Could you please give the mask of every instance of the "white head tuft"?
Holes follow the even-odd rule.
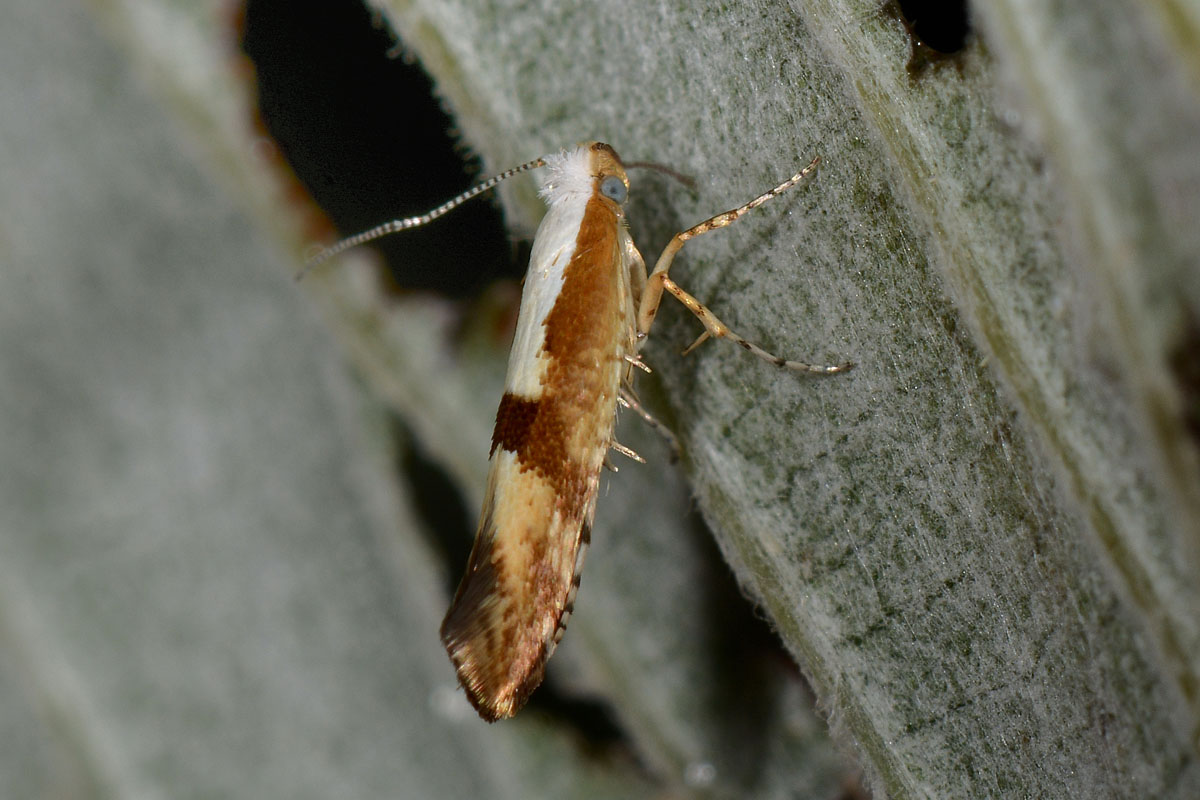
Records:
[[[588,197],[592,194],[594,177],[591,173],[591,157],[589,145],[583,145],[545,157],[546,176],[539,193],[548,205],[552,206],[564,199],[574,196]]]

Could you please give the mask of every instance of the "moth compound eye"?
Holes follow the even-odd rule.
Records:
[[[627,188],[624,182],[618,177],[614,175],[610,175],[603,179],[600,186],[600,191],[602,195],[611,199],[619,204],[624,204],[627,198]]]

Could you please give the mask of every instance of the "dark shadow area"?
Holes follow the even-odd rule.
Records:
[[[1182,425],[1190,438],[1193,447],[1200,447],[1200,319],[1189,313],[1185,318],[1185,323],[1179,338],[1169,352],[1168,361],[1169,367],[1182,401]]]
[[[965,48],[970,29],[966,0],[895,0],[912,36],[926,46],[942,54],[953,54]]]
[[[402,49],[383,22],[359,2],[328,3],[275,0],[248,0],[245,7],[242,49],[254,65],[261,121],[298,179],[344,237],[392,219],[425,213],[473,185],[479,163],[466,157],[453,132],[453,122],[434,95],[434,86],[419,65],[397,56]],[[399,288],[432,290],[456,297],[471,296],[496,277],[520,275],[499,212],[486,197],[474,201],[430,225],[390,236],[370,245],[382,254]]]
[[[609,704],[601,700],[579,696],[561,691],[550,672],[539,688],[531,696],[522,713],[544,714],[576,734],[582,751],[590,757],[606,759],[621,758],[637,762],[632,744]]]
[[[957,62],[955,56],[967,46],[972,32],[966,0],[886,0],[883,9],[884,13],[900,20],[909,34],[912,49],[906,68],[912,78],[919,78],[932,68]]]
[[[423,530],[431,534],[428,544],[449,568],[445,590],[447,598],[452,596],[467,562],[474,533],[477,510],[468,508],[465,499],[453,478],[424,448],[410,427],[398,415],[392,415],[391,420],[396,457],[396,473],[406,480],[408,493],[414,509],[424,524]]]

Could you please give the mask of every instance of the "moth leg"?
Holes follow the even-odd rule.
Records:
[[[662,287],[675,297],[697,317],[704,325],[706,330],[683,352],[685,356],[711,336],[729,339],[754,355],[778,367],[814,374],[835,374],[853,368],[853,363],[845,363],[837,365],[815,365],[787,359],[774,355],[742,337],[722,322],[704,305],[665,275],[662,279]]]
[[[653,370],[641,360],[638,356],[627,354],[623,356],[624,361],[648,374],[652,374]]]
[[[647,277],[646,262],[630,236],[626,233],[624,246],[629,267],[629,276],[631,292],[635,304],[639,302],[643,294]]]
[[[613,450],[631,459],[640,463],[645,464],[646,460],[635,451],[613,439],[609,442],[609,447]],[[617,471],[614,466],[613,471]]]
[[[805,168],[784,182],[743,205],[715,216],[675,235],[660,255],[641,293],[638,312],[638,327],[639,339],[648,335],[659,306],[664,287],[663,282],[676,255],[687,241],[714,230],[728,226],[745,214],[792,187],[810,174],[820,161],[815,157]]]
[[[669,278],[668,273],[675,257],[687,241],[714,230],[728,226],[745,214],[792,187],[815,169],[819,159],[814,159],[809,165],[783,183],[739,207],[715,216],[687,230],[676,234],[664,249],[647,280],[641,296],[638,312],[638,338],[643,339],[648,335],[661,302],[663,292],[667,291],[678,299],[705,325],[705,332],[683,352],[688,353],[711,336],[730,339],[758,357],[775,365],[798,371],[819,374],[833,374],[850,369],[853,365],[849,363],[832,366],[815,365],[784,359],[768,352],[737,334],[724,324],[706,307]]]
[[[677,439],[670,429],[644,409],[634,395],[630,392],[622,389],[618,397],[618,402],[624,407],[632,410],[663,437],[671,451],[671,464],[679,460],[681,453],[680,447]]]

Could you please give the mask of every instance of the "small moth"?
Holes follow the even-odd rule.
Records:
[[[535,236],[505,383],[492,437],[486,495],[467,569],[443,622],[440,634],[468,699],[486,721],[514,716],[542,681],[546,664],[561,638],[573,608],[594,515],[600,473],[610,448],[641,461],[637,454],[615,442],[613,433],[618,403],[640,411],[631,392],[633,367],[647,369],[637,356],[652,325],[664,291],[679,299],[706,328],[685,354],[709,337],[726,338],[777,367],[823,375],[845,371],[853,365],[818,366],[776,357],[736,334],[667,275],[674,258],[688,240],[725,226],[801,181],[816,168],[817,159],[787,180],[749,202],[674,235],[650,274],[628,231],[623,210],[630,189],[625,167],[612,146],[592,141],[504,172],[424,215],[390,222],[331,246],[309,261],[309,267],[343,250],[395,231],[423,225],[516,173],[544,166],[547,172],[540,191],[549,208]]]

